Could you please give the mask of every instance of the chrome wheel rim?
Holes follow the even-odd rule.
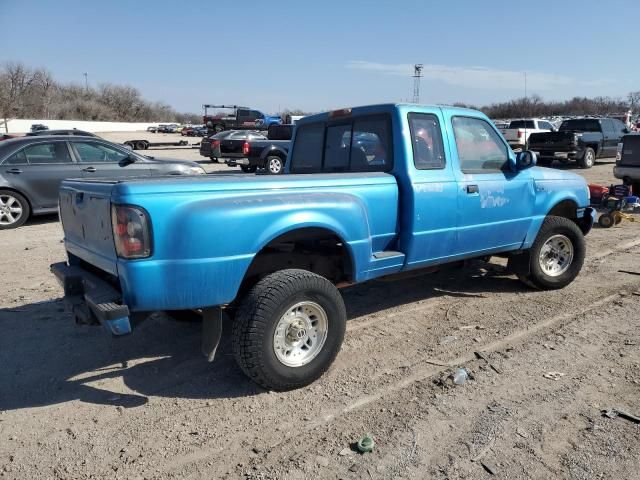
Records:
[[[280,159],[276,158],[272,158],[269,162],[269,168],[271,172],[272,173],[276,174],[280,172],[281,168],[282,168]]]
[[[328,328],[328,318],[324,309],[315,302],[303,301],[296,304],[287,309],[278,322],[274,333],[273,342],[274,352],[278,360],[284,365],[291,367],[298,367],[308,364],[320,353],[326,341]]]
[[[559,276],[566,272],[572,263],[574,253],[574,249],[570,240],[565,235],[554,235],[545,242],[540,251],[539,258],[539,266],[546,275],[553,277]]]
[[[593,159],[594,155],[590,152],[587,152],[586,157],[586,164],[590,165],[593,163],[594,157]]]
[[[19,221],[23,214],[23,208],[19,201],[11,195],[3,194],[0,197],[0,225],[11,225]]]

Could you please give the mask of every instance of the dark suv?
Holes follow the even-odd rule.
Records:
[[[615,177],[623,180],[625,184],[633,186],[634,195],[640,195],[640,134],[630,134],[624,136],[618,146],[615,165],[613,171]]]
[[[29,216],[57,212],[58,191],[61,181],[68,178],[123,178],[141,176],[204,174],[204,170],[195,162],[175,160],[161,160],[135,153],[120,145],[114,144],[99,138],[75,136],[42,136],[24,137],[7,140],[0,143],[0,229],[15,228],[23,224]]]

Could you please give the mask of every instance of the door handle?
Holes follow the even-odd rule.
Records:
[[[468,185],[466,186],[466,190],[468,194],[474,194],[479,192],[479,190],[478,185],[474,184],[470,185]]]
[[[84,168],[83,171],[92,173],[97,171],[95,167],[86,167],[88,168]]]
[[[22,170],[18,168],[12,168],[7,170],[7,173],[16,174],[18,174],[22,173]]]

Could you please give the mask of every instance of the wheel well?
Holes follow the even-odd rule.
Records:
[[[574,200],[563,200],[557,204],[548,212],[547,216],[554,216],[563,217],[572,220],[581,230],[585,234],[587,234],[591,228],[591,222],[587,221],[586,217],[582,218],[578,218],[577,212],[578,206]]]
[[[268,274],[285,269],[296,268],[311,271],[328,279],[335,284],[350,281],[353,277],[352,259],[349,251],[342,239],[331,230],[320,228],[304,228],[288,232],[273,239],[257,253],[247,271],[243,280],[241,291],[247,289]]]
[[[577,216],[576,211],[578,207],[575,201],[569,200],[564,200],[557,204],[548,212],[547,216],[556,216],[563,217],[576,220]]]
[[[33,213],[33,206],[31,201],[29,197],[24,193],[14,188],[1,186],[0,191],[10,191],[18,194],[25,198],[26,200],[29,205],[29,208],[32,215]]]
[[[586,144],[585,147],[589,147],[593,149],[596,154],[598,153],[599,148],[598,144]]]

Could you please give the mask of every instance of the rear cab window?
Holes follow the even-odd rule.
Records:
[[[291,173],[372,172],[377,171],[384,172],[391,170],[393,166],[393,154],[391,132],[391,118],[387,114],[350,117],[298,126],[291,159]]]
[[[577,120],[571,120],[563,121],[560,126],[559,131],[569,131],[573,130],[585,132],[602,132],[601,126],[599,121],[595,119],[579,119]]]
[[[516,121],[512,121],[509,126],[509,129],[521,129],[519,128],[528,129],[535,129],[535,122],[532,120],[520,120]]]

